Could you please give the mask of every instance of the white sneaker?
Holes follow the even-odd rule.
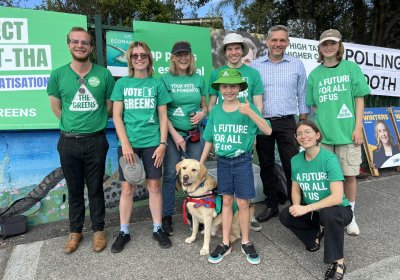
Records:
[[[250,224],[250,229],[254,231],[254,232],[258,232],[262,230],[262,226],[261,223],[258,222],[255,217],[253,217]]]
[[[355,236],[358,236],[360,233],[360,231],[355,219],[355,216],[353,216],[353,218],[351,222],[347,227],[347,234]]]

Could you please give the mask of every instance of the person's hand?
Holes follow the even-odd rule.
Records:
[[[133,150],[130,144],[129,143],[125,145],[122,145],[122,153],[124,158],[127,163],[127,164],[132,165],[135,163],[135,159],[134,155],[135,155]]]
[[[184,139],[181,135],[177,133],[177,134],[172,137],[178,151],[181,150],[185,152],[186,152],[186,143]]]
[[[158,168],[162,166],[163,160],[165,154],[166,146],[165,144],[160,144],[156,149],[153,154],[152,158],[155,159],[154,164],[154,166]]]
[[[190,119],[192,125],[195,125],[200,123],[204,118],[206,114],[202,111],[198,111],[200,112],[196,112],[196,114],[192,117]]]
[[[363,139],[362,130],[361,128],[355,128],[352,134],[352,138],[354,145],[356,145],[357,146],[362,144],[363,143]]]
[[[251,109],[249,101],[248,101],[246,97],[245,100],[246,103],[241,103],[239,106],[239,112],[244,115],[245,115],[249,116],[252,111],[252,109]]]
[[[293,217],[297,217],[302,216],[307,213],[310,212],[309,206],[307,204],[306,206],[300,205],[291,205],[293,206],[289,207],[289,212]]]

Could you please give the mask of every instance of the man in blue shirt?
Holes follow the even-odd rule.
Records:
[[[289,44],[289,35],[288,28],[282,25],[273,26],[268,32],[266,43],[268,48],[268,52],[266,56],[256,59],[251,66],[260,72],[264,87],[263,104],[263,117],[270,121],[272,128],[272,134],[268,136],[266,135],[258,135],[257,140],[256,147],[259,158],[261,173],[261,179],[263,183],[264,193],[266,196],[266,210],[257,216],[258,221],[265,222],[278,215],[279,211],[278,206],[278,181],[274,172],[274,165],[275,159],[274,150],[276,141],[278,148],[279,154],[287,181],[287,188],[288,196],[291,202],[291,170],[290,161],[292,157],[298,153],[298,149],[295,145],[295,141],[294,137],[296,124],[295,115],[299,115],[299,120],[306,120],[308,111],[305,103],[306,87],[306,74],[304,66],[300,60],[286,54],[285,51]]]

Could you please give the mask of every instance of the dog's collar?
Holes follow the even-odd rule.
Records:
[[[216,196],[217,193],[213,190],[211,190],[207,191],[205,194],[198,196],[192,196],[185,192],[186,196],[190,198],[203,198],[211,196]]]
[[[188,192],[184,191],[187,196],[190,197],[191,197],[190,194],[195,192],[199,189],[203,187],[205,183],[205,180],[199,184],[195,189],[196,190],[191,191],[193,192]]]

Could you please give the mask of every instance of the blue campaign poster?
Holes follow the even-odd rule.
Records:
[[[395,126],[395,129],[397,134],[397,138],[400,143],[400,107],[391,107],[392,115]]]
[[[363,119],[364,130],[366,135],[368,150],[372,159],[375,168],[384,168],[398,166],[400,165],[400,148],[393,122],[388,108],[365,108]]]

